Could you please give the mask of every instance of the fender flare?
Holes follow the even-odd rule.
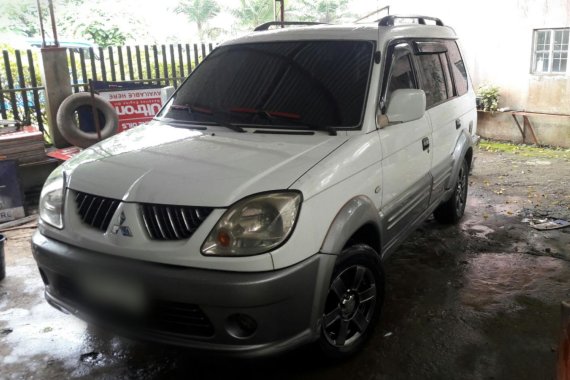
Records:
[[[457,141],[453,152],[452,153],[452,158],[453,166],[451,175],[445,187],[446,191],[447,190],[454,187],[462,162],[466,155],[469,149],[472,149],[473,143],[471,136],[467,132],[463,131],[460,135]],[[471,167],[471,161],[467,164]]]
[[[91,132],[86,132],[80,129],[75,120],[75,111],[82,106],[91,106],[92,103],[91,94],[86,92],[81,92],[69,96],[61,103],[56,116],[57,127],[63,136],[69,143],[85,149],[99,141],[97,133]],[[97,110],[103,113],[105,120],[105,124],[100,126],[101,140],[112,136],[116,133],[118,126],[118,114],[110,102],[95,94],[93,102]]]
[[[359,195],[349,200],[339,211],[331,224],[321,247],[320,253],[333,254],[337,255],[340,254],[346,243],[352,235],[362,227],[366,225],[371,225],[376,229],[381,242],[381,220],[377,209],[371,199],[363,195]],[[380,246],[373,248],[380,254]]]

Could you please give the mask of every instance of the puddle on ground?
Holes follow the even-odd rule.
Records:
[[[501,310],[510,310],[520,308],[515,299],[519,295],[535,295],[539,297],[550,290],[544,288],[545,279],[554,279],[563,271],[568,271],[568,264],[562,261],[546,257],[539,257],[522,254],[486,253],[469,259],[464,273],[464,285],[459,294],[461,304],[471,307],[478,311],[484,311],[488,313],[496,313]]]

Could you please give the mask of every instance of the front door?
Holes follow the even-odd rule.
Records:
[[[422,118],[410,122],[393,124],[380,128],[378,132],[382,147],[383,186],[381,211],[384,221],[384,238],[388,247],[394,244],[398,239],[427,208],[429,202],[431,183],[430,169],[431,165],[431,128],[426,114]],[[386,70],[390,73],[382,90],[381,105],[388,105],[392,91],[399,89],[419,88],[415,70],[412,50],[406,42],[389,48]]]

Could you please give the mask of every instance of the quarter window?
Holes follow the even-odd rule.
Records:
[[[457,95],[461,96],[467,92],[468,88],[468,84],[467,73],[464,62],[461,55],[456,42],[447,40],[445,44],[447,48],[447,54],[450,62]]]
[[[532,67],[532,72],[536,74],[551,73],[566,73],[568,70],[568,60],[570,33],[570,29],[543,29],[541,30],[535,30],[534,35],[533,60]]]
[[[411,89],[416,88],[411,61],[411,53],[406,53],[396,58],[393,63],[388,87],[386,99],[390,99],[391,94],[396,90],[401,89]]]

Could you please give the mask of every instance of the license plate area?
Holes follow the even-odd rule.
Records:
[[[148,300],[144,288],[141,283],[135,280],[114,275],[86,273],[78,277],[76,282],[78,287],[80,297],[84,298],[84,302],[92,307],[97,309],[101,312],[129,316],[144,316],[148,310]]]

